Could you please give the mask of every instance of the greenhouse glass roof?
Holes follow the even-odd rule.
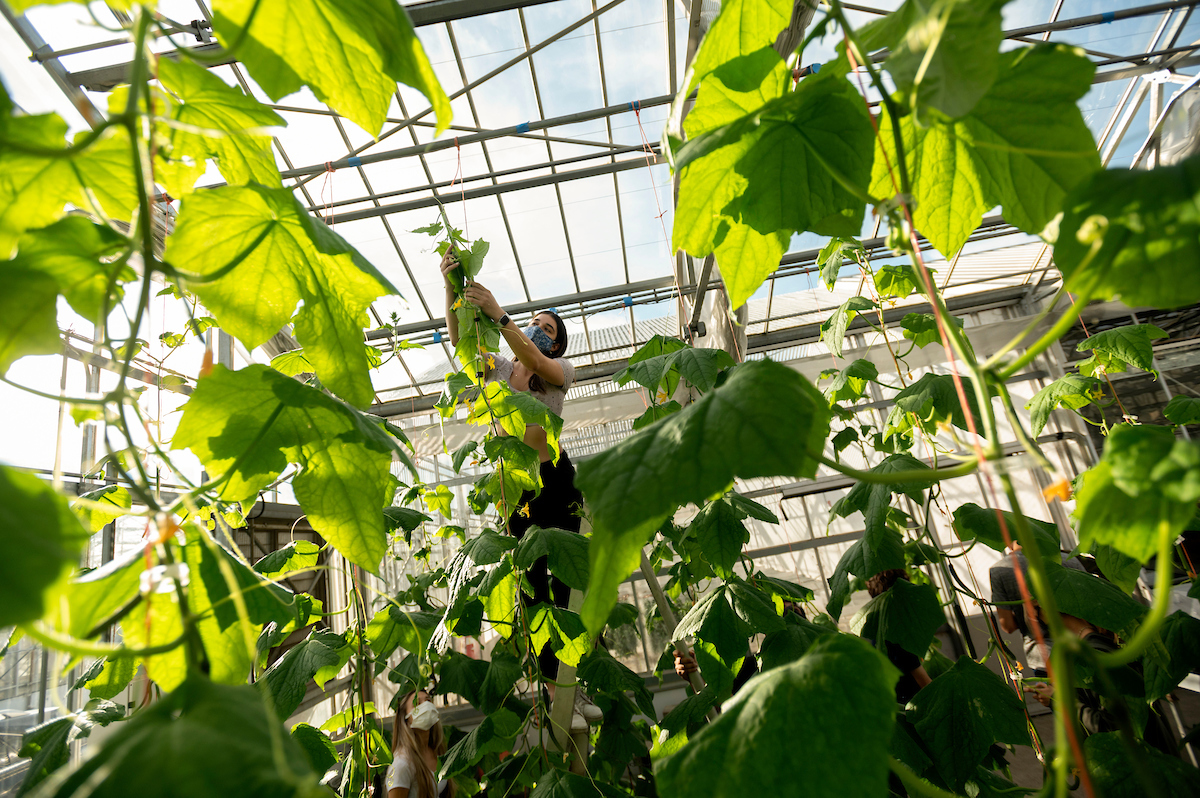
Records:
[[[431,108],[419,93],[400,85],[378,140],[318,101],[307,89],[274,104],[235,62],[212,70],[278,111],[288,125],[273,132],[278,166],[307,208],[322,216],[392,281],[401,294],[378,301],[371,310],[375,330],[367,338],[384,350],[403,338],[426,346],[403,351],[374,374],[377,398],[389,415],[428,409],[454,354],[444,338],[442,283],[426,236],[409,232],[432,222],[442,201],[453,224],[492,245],[480,279],[516,317],[553,306],[570,323],[572,358],[590,367],[624,357],[653,332],[680,333],[679,311],[690,314],[701,265],[671,254],[672,181],[658,144],[673,94],[679,89],[689,48],[689,4],[659,0],[435,0],[407,5],[420,37],[453,106],[452,128],[435,139]],[[1165,105],[1197,73],[1200,21],[1189,3],[1099,3],[1092,0],[1016,0],[1005,7],[1005,29],[1011,43],[1064,42],[1085,49],[1097,66],[1094,87],[1080,104],[1108,166],[1129,166]],[[7,15],[0,68],[15,101],[30,113],[58,110],[77,130],[105,111],[107,91],[122,81],[132,46],[98,23],[115,24],[114,11],[95,3],[34,8],[24,16]],[[782,267],[751,299],[751,351],[794,344],[837,298],[816,293],[815,254],[825,240],[813,235],[794,236]],[[979,291],[1047,280],[1048,250],[992,216],[960,253],[943,253],[939,279]],[[179,33],[156,41],[160,53],[187,46],[218,52],[205,0],[162,0],[160,12],[179,23]],[[847,7],[860,24],[898,7],[897,0]],[[827,37],[810,45],[799,66],[818,64],[832,57],[835,41]],[[720,4],[705,0],[697,15],[701,30],[715,15]],[[883,234],[869,213],[861,235],[873,240]],[[200,185],[219,185],[220,175],[212,167]],[[860,277],[846,271],[847,292]],[[263,361],[277,350],[254,355]]]

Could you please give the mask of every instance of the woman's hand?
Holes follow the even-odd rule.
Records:
[[[490,290],[476,282],[467,282],[464,295],[467,301],[475,305],[490,318],[495,322],[503,315],[503,311]]]
[[[1036,682],[1036,683],[1024,685],[1024,692],[1033,694],[1037,701],[1046,707],[1050,707],[1052,697],[1053,689],[1050,684],[1043,682]]]
[[[439,267],[444,279],[447,289],[453,289],[453,283],[449,275],[451,271],[460,266],[456,251],[451,247],[446,252],[443,257]]]
[[[698,672],[699,669],[693,655],[689,654],[681,654],[677,651],[674,651],[674,669],[678,676],[685,681],[689,681],[691,673]]]

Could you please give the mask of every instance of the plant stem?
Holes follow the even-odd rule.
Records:
[[[888,761],[890,770],[898,777],[910,795],[922,798],[960,798],[958,794],[944,790],[921,778],[904,764],[890,755]]]
[[[1164,522],[1160,522],[1156,569],[1155,592],[1152,606],[1136,632],[1126,645],[1116,651],[1097,655],[1101,665],[1109,668],[1127,664],[1136,659],[1158,639],[1158,632],[1169,611],[1173,566],[1173,544],[1174,538],[1168,525]]]
[[[829,458],[822,453],[811,452],[807,453],[819,462],[848,477],[871,484],[902,484],[918,482],[930,482],[953,478],[970,474],[978,468],[980,462],[976,459],[972,459],[952,468],[919,470],[919,469],[886,473],[879,473],[854,469]]]
[[[176,648],[185,641],[186,633],[167,643],[141,648],[132,648],[121,645],[100,643],[83,640],[37,628],[32,623],[19,627],[24,633],[45,646],[77,656],[120,658],[143,658],[166,653]]]

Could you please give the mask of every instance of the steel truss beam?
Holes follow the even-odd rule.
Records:
[[[347,157],[329,162],[334,169],[364,165],[431,153],[458,147],[462,145],[484,142],[498,138],[519,135],[531,131],[605,118],[616,114],[632,112],[635,107],[641,109],[668,105],[675,99],[670,94],[656,97],[623,103],[542,120],[522,123],[516,125],[453,138],[442,139],[423,144],[375,153]],[[327,165],[323,163],[280,172],[283,179],[303,176],[320,175],[328,170]],[[615,146],[610,143],[594,146]]]
[[[815,322],[786,328],[769,333],[747,335],[747,353],[769,351],[787,345],[814,343],[820,339],[822,324]],[[423,396],[386,401],[369,407],[372,414],[387,418],[402,417],[432,412],[439,397],[431,394]],[[627,358],[580,367],[577,371],[575,384],[585,384],[610,377],[628,367]],[[1027,296],[1027,286],[1015,286],[986,292],[986,301],[990,308],[1018,303]],[[932,310],[928,302],[890,308],[883,310],[885,323],[897,323],[908,313],[928,313]],[[947,298],[945,302],[949,311],[964,311],[979,307],[981,298],[980,293]],[[847,329],[848,333],[867,329],[871,326],[866,319],[856,318]]]
[[[565,172],[471,189],[446,197],[447,202],[499,195],[507,192],[558,184],[563,182],[647,167],[647,158],[632,158],[626,160]],[[334,215],[328,221],[333,224],[378,217],[436,206],[442,201],[441,197],[432,196],[415,200]],[[665,162],[661,157],[659,150],[655,147],[653,164]]]

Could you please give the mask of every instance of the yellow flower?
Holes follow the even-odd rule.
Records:
[[[1065,479],[1061,480],[1043,490],[1043,495],[1047,501],[1055,500],[1066,501],[1071,497],[1071,486],[1069,481]]]
[[[489,354],[486,359],[487,364],[489,369],[495,369],[495,360],[494,356]]]
[[[527,503],[518,510],[520,515],[526,518],[530,518],[530,511],[529,504]]]
[[[463,301],[461,297],[455,301],[451,306],[451,310],[457,310],[462,307]]]

